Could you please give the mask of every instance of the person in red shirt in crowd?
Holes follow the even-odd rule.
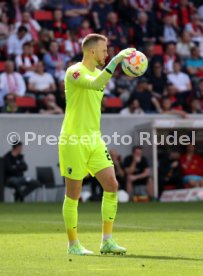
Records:
[[[180,163],[181,173],[183,177],[183,183],[188,185],[190,187],[203,187],[203,159],[200,155],[195,153],[195,149],[194,145],[190,144],[189,144],[186,149],[186,153],[180,156]]]
[[[176,17],[177,23],[181,29],[184,29],[185,25],[191,22],[191,19],[192,15],[195,11],[195,6],[194,8],[193,3],[188,1],[189,0],[180,0],[177,7],[174,11],[174,13]]]
[[[161,20],[165,14],[171,14],[172,16],[174,8],[176,7],[179,1],[180,0],[156,0],[156,7],[158,20],[159,19]]]
[[[93,33],[93,28],[91,28],[91,25],[89,20],[85,19],[84,19],[78,32],[78,36],[80,41],[82,41],[82,39],[86,36],[91,33]]]
[[[67,39],[67,30],[68,28],[66,23],[64,22],[63,21],[63,15],[62,10],[58,9],[56,9],[53,14],[54,21],[53,22],[51,28],[52,31],[51,32],[52,39],[56,39],[59,43],[60,42]]]

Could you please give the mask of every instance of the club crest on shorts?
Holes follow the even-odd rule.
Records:
[[[75,71],[72,75],[74,79],[78,79],[80,75],[80,72],[79,71]]]
[[[68,167],[67,170],[69,175],[70,174],[72,173],[72,168]]]

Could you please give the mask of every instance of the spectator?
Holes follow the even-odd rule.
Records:
[[[129,101],[128,106],[120,111],[120,114],[123,115],[141,114],[144,114],[144,110],[143,112],[142,108],[140,108],[140,104],[138,100],[137,99],[133,99]]]
[[[203,113],[203,111],[201,107],[201,105],[199,99],[195,98],[191,100],[190,104],[190,108],[189,113],[194,114],[199,114]]]
[[[78,35],[80,43],[81,43],[83,38],[88,35],[88,34],[93,33],[93,28],[92,28],[89,20],[85,19],[84,19],[78,32]]]
[[[164,43],[172,42],[176,43],[177,41],[177,40],[179,29],[177,25],[175,20],[174,19],[170,14],[166,14],[163,19],[163,24],[160,24],[159,35],[159,41],[163,42]]]
[[[196,14],[193,14],[192,18],[192,22],[187,24],[185,28],[186,28],[186,32],[187,30],[190,34],[192,38],[192,41],[198,43],[202,41],[203,31],[203,24],[200,19],[200,17],[197,12]]]
[[[187,185],[191,188],[199,187],[203,187],[203,159],[199,154],[195,153],[195,149],[194,145],[191,144],[186,147],[186,153],[181,155],[180,160],[181,174],[183,178],[183,184]]]
[[[198,83],[198,87],[197,88],[195,97],[197,97],[199,99],[200,103],[201,111],[203,111],[203,79],[200,79]]]
[[[107,22],[107,15],[114,10],[112,4],[107,4],[109,3],[105,0],[98,0],[97,2],[95,1],[92,6],[91,10],[93,18],[94,23],[96,30],[101,30],[105,28],[106,20]]]
[[[115,81],[116,89],[115,87],[115,92],[116,96],[118,96],[124,101],[122,102],[127,102],[133,91],[134,91],[137,84],[137,79],[132,77],[130,77],[122,73],[120,73],[117,77]]]
[[[174,14],[176,15],[176,19],[178,24],[181,29],[182,30],[190,21],[191,23],[191,18],[194,11],[195,10],[193,4],[187,0],[179,0],[178,3],[177,8],[175,10]]]
[[[50,45],[52,40],[51,37],[50,32],[48,30],[44,29],[39,33],[39,41],[38,45],[37,50],[38,58],[39,56],[40,60],[42,60],[44,56],[49,50]]]
[[[198,13],[201,19],[202,22],[203,20],[203,4],[201,5],[200,5],[198,9]]]
[[[135,14],[142,12],[146,12],[150,13],[152,11],[152,7],[153,1],[151,0],[128,0],[131,8],[135,10]]]
[[[0,17],[0,48],[5,45],[6,45],[7,40],[12,30],[11,25],[9,23],[9,19],[6,13],[2,13]]]
[[[36,66],[36,70],[34,74],[29,78],[28,87],[29,91],[34,93],[38,95],[43,95],[49,93],[55,93],[56,91],[56,87],[54,79],[51,74],[44,71],[44,65],[42,61],[41,62],[40,60]]]
[[[16,95],[11,93],[7,95],[6,94],[4,100],[5,104],[1,111],[3,113],[21,113],[21,111],[18,107],[16,103]]]
[[[159,182],[159,192],[160,196],[162,192],[166,187],[167,186],[173,186],[173,189],[178,189],[182,188],[182,178],[180,172],[180,163],[179,165],[180,154],[179,152],[175,150],[171,150],[168,154],[164,155],[164,157],[159,161],[159,165],[158,169],[159,177],[158,176]]]
[[[43,101],[44,101],[44,107],[41,109],[40,109],[39,113],[42,114],[63,114],[63,110],[57,105],[55,97],[53,94],[50,94],[46,95]]]
[[[10,187],[14,189],[15,189],[15,201],[24,201],[24,198],[33,191],[39,187],[40,187],[40,183],[37,181],[28,177],[24,177],[24,173],[28,168],[28,167],[24,159],[24,157],[22,153],[22,144],[23,143],[19,142],[12,146],[12,150],[7,153],[4,157],[4,164],[5,172],[6,186]]]
[[[41,28],[39,24],[36,20],[32,19],[31,16],[30,12],[26,11],[24,11],[22,15],[22,21],[16,23],[16,28],[18,29],[21,25],[25,26],[31,35],[32,39],[36,42],[38,42],[39,37],[39,33],[41,30]]]
[[[62,10],[58,9],[54,11],[53,16],[54,19],[53,20],[51,28],[51,33],[52,39],[54,39],[59,43],[60,43],[64,40],[66,40],[68,36],[67,33],[68,27],[66,23],[64,22],[63,21],[63,15]]]
[[[155,34],[151,24],[149,23],[148,16],[145,12],[140,12],[138,16],[138,22],[135,26],[134,31],[135,29],[135,42],[136,48],[143,48],[146,43],[155,42]]]
[[[166,47],[165,53],[163,57],[164,65],[164,69],[165,73],[169,73],[173,72],[173,64],[176,60],[180,59],[179,58],[176,53],[176,46],[175,44],[170,42],[170,43],[167,44]]]
[[[77,33],[75,31],[71,31],[69,34],[69,38],[65,41],[65,51],[68,58],[69,59],[74,58],[74,57],[79,55],[81,52],[81,46],[78,39]]]
[[[191,49],[191,57],[187,58],[185,63],[187,71],[190,75],[198,78],[199,77],[203,77],[203,58],[201,58],[200,54],[200,50],[198,46],[196,46]]]
[[[116,178],[119,184],[119,190],[126,190],[126,186],[125,175],[123,167],[123,163],[122,162],[121,157],[116,150],[117,149],[111,149],[109,152],[113,162],[115,170]]]
[[[180,41],[177,43],[176,47],[176,51],[179,56],[184,59],[189,57],[191,52],[191,49],[195,46],[194,42],[192,42],[190,33],[186,31],[183,31],[181,35]]]
[[[106,84],[103,94],[104,92],[104,95],[109,97],[110,95],[110,97],[114,96],[115,86],[115,78],[112,78],[108,81],[107,86]]]
[[[152,64],[152,71],[149,77],[149,82],[152,86],[153,95],[157,98],[159,98],[163,95],[167,80],[167,78],[164,72],[163,71],[163,67],[161,63],[160,62],[156,62]]]
[[[76,28],[77,29],[80,27],[81,23],[84,19],[86,15],[88,15],[89,10],[87,6],[87,5],[82,4],[78,1],[80,0],[69,0],[64,6],[64,11],[66,18],[66,22],[70,30]]]
[[[12,23],[21,22],[22,20],[22,13],[24,10],[24,6],[22,5],[20,0],[10,0],[12,1],[8,1],[8,12],[9,10],[8,14],[9,18]]]
[[[161,20],[165,14],[170,14],[172,17],[173,10],[176,5],[177,1],[178,2],[177,0],[173,1],[163,0],[156,0],[157,8],[157,18]]]
[[[160,113],[165,114],[178,115],[185,119],[186,117],[187,119],[187,113],[181,109],[183,108],[181,107],[177,107],[176,104],[173,104],[170,98],[171,97],[164,96],[162,100],[162,106],[161,104],[162,112]]]
[[[23,51],[22,55],[17,56],[15,60],[16,66],[18,70],[25,78],[29,78],[33,73],[33,71],[35,71],[36,64],[38,63],[38,57],[33,53],[34,51],[32,43],[28,42],[23,45]]]
[[[44,56],[43,61],[45,66],[46,72],[50,73],[53,77],[54,76],[57,69],[59,66],[61,69],[61,63],[63,69],[66,61],[63,59],[65,59],[62,53],[59,52],[59,47],[56,41],[52,41],[50,45],[49,52],[47,52]]]
[[[124,28],[120,22],[119,22],[117,14],[114,12],[110,12],[107,16],[106,30],[109,41],[109,43],[117,49],[119,49],[126,48],[127,46],[126,34]]]
[[[2,94],[0,98],[1,107],[3,103],[4,105],[3,98],[4,96],[11,93],[16,95],[18,96],[22,96],[25,94],[26,90],[26,86],[22,76],[18,73],[14,71],[14,62],[12,61],[7,61],[5,67],[5,72],[0,75],[0,90]]]
[[[166,87],[165,91],[164,96],[168,96],[171,102],[174,109],[178,110],[182,110],[182,107],[178,97],[178,93],[176,88],[175,87],[172,83],[168,82],[166,86]]]
[[[142,148],[138,146],[134,146],[132,152],[132,154],[128,156],[124,159],[124,170],[126,174],[127,178],[127,191],[131,199],[131,197],[135,194],[133,193],[140,195],[146,195],[146,194],[151,197],[153,197],[153,185],[152,180],[150,176],[150,169],[147,160],[143,155],[143,153]]]
[[[175,61],[173,65],[173,73],[168,74],[167,79],[168,77],[168,81],[172,83],[175,87],[179,93],[182,93],[186,92],[191,91],[192,87],[191,81],[189,77],[186,73],[181,72],[181,63],[179,61]]]
[[[149,89],[149,87],[146,79],[144,78],[140,78],[138,81],[137,86],[132,94],[130,98],[130,100],[136,99],[139,101],[140,105],[140,106],[143,110],[143,111],[147,113],[160,112],[161,109],[159,103],[155,97],[154,97]]]
[[[22,48],[23,44],[32,40],[32,38],[30,34],[28,33],[28,29],[24,26],[20,26],[17,31],[17,33],[15,33],[9,36],[7,44],[8,50],[8,54],[11,56],[21,55],[22,53]]]

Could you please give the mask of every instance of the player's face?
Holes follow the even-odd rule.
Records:
[[[98,42],[96,46],[95,53],[95,60],[97,64],[97,65],[102,66],[106,65],[105,64],[105,61],[108,56],[107,47],[107,42],[102,40],[98,41]]]

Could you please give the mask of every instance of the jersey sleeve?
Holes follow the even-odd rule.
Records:
[[[103,88],[107,83],[112,76],[112,74],[111,74],[104,69],[95,77],[89,75],[85,72],[79,68],[80,69],[74,68],[70,68],[72,69],[68,69],[66,73],[65,80],[66,84],[68,82],[76,86],[86,89],[96,90],[103,89]]]

